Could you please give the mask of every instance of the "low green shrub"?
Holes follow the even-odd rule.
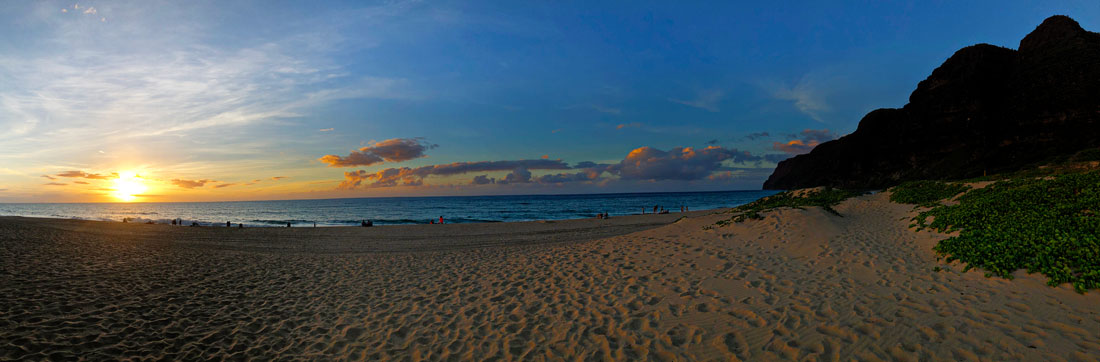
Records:
[[[816,206],[821,207],[834,215],[841,216],[833,207],[842,201],[854,196],[859,196],[859,192],[838,189],[826,188],[821,190],[806,192],[800,195],[790,191],[786,191],[739,206],[729,211],[735,215],[727,220],[722,220],[716,223],[720,227],[753,219],[762,219],[763,217],[760,213],[765,211],[783,207],[800,208]]]
[[[890,189],[891,193],[890,200],[897,203],[914,204],[927,207],[931,207],[940,204],[940,201],[949,199],[971,188],[965,184],[928,180],[910,181]]]
[[[920,213],[914,220],[917,230],[927,228],[943,232],[960,232],[957,236],[940,241],[934,250],[947,257],[948,262],[956,260],[966,263],[966,270],[975,267],[986,269],[987,274],[1011,279],[1011,273],[1023,268],[1029,273],[1040,272],[1049,277],[1048,284],[1054,286],[1070,282],[1078,292],[1100,288],[1100,182],[1100,172],[1093,171],[1035,178],[1018,178],[997,182],[984,188],[972,190],[957,198],[958,204],[949,206],[941,205]]]
[[[1090,149],[1079,152],[1071,158],[1074,161],[1084,162],[1091,161],[1100,161],[1100,147],[1095,149]]]

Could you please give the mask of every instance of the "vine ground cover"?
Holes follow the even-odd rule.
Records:
[[[1100,288],[1100,186],[1100,171],[1052,175],[1040,178],[1022,177],[997,182],[984,188],[971,190],[957,198],[958,203],[948,206],[929,199],[940,196],[948,198],[957,194],[951,184],[935,185],[936,181],[903,184],[890,190],[903,195],[894,201],[932,206],[913,219],[918,230],[926,228],[943,232],[959,232],[957,236],[940,241],[935,250],[946,257],[948,262],[957,260],[966,264],[965,271],[975,267],[986,269],[987,274],[1011,279],[1014,271],[1024,269],[1029,273],[1040,272],[1049,278],[1048,284],[1054,286],[1069,282],[1079,292]]]

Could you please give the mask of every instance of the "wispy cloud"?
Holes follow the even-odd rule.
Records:
[[[833,109],[827,99],[833,90],[840,82],[830,76],[825,76],[819,73],[808,73],[792,84],[770,83],[765,86],[776,99],[793,102],[794,107],[815,121],[824,123],[828,122],[827,116]]]
[[[638,122],[631,122],[629,123],[618,124],[615,128],[620,130],[626,128],[639,128],[643,126],[643,124]]]
[[[120,144],[138,152],[147,146],[165,150],[167,142],[197,151],[196,144],[211,144],[215,139],[197,141],[187,137],[217,131],[218,140],[234,137],[239,127],[264,123],[275,124],[301,117],[315,107],[338,99],[371,98],[395,99],[412,97],[403,79],[353,75],[327,55],[341,38],[326,28],[308,26],[319,33],[292,33],[265,39],[242,38],[241,44],[212,41],[210,25],[188,16],[164,21],[170,10],[160,11],[147,4],[133,4],[133,10],[111,7],[115,12],[127,10],[126,21],[106,25],[46,18],[38,20],[49,26],[32,51],[0,53],[0,77],[5,85],[0,90],[0,152],[6,159],[40,160],[77,154],[90,155],[101,149],[117,149]],[[108,10],[82,5],[68,9],[70,13],[104,14]],[[50,13],[57,17],[56,7],[50,6]]]
[[[712,112],[718,112],[719,110],[718,105],[722,98],[723,98],[724,92],[720,90],[707,90],[699,92],[694,99],[683,99],[669,98],[669,101],[689,106],[706,110]]]
[[[102,175],[102,174],[89,173],[82,171],[67,171],[56,174],[56,176],[60,177],[77,178],[84,178],[91,179],[104,180],[118,177],[117,174]]]

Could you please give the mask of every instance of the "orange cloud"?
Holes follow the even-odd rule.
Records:
[[[809,152],[820,143],[816,141],[810,141],[807,143],[801,140],[792,140],[786,143],[778,142],[773,142],[773,149],[775,150],[793,154],[803,154]]]
[[[802,154],[810,152],[813,148],[820,144],[837,138],[836,135],[827,129],[819,130],[806,129],[797,134],[791,134],[787,137],[798,138],[785,143],[781,142],[773,142],[773,149],[790,154]]]
[[[82,171],[67,171],[55,175],[59,177],[76,178],[82,178],[104,180],[119,177],[115,172],[110,175],[104,175],[89,173]]]
[[[174,185],[184,188],[191,189],[197,187],[203,187],[205,184],[218,182],[218,181],[206,179],[194,180],[178,179],[174,179],[170,181]]]
[[[673,148],[666,152],[652,147],[642,147],[632,150],[621,163],[608,166],[608,171],[625,179],[660,181],[661,180],[699,180],[707,177],[722,167],[722,163],[726,161],[737,163],[762,161],[762,157],[754,155],[747,151],[716,146],[709,146],[702,149],[696,149],[689,147],[679,147]]]
[[[419,158],[426,157],[425,151],[438,147],[438,145],[425,143],[420,139],[403,139],[397,138],[378,142],[366,147],[361,148],[357,151],[353,151],[346,157],[335,155],[325,155],[318,160],[332,167],[344,167],[367,166],[384,162],[399,162]]]

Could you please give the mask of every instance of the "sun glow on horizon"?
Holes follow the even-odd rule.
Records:
[[[118,177],[115,181],[113,196],[123,202],[131,202],[135,200],[149,188],[144,185],[140,177],[133,172],[120,172]]]

